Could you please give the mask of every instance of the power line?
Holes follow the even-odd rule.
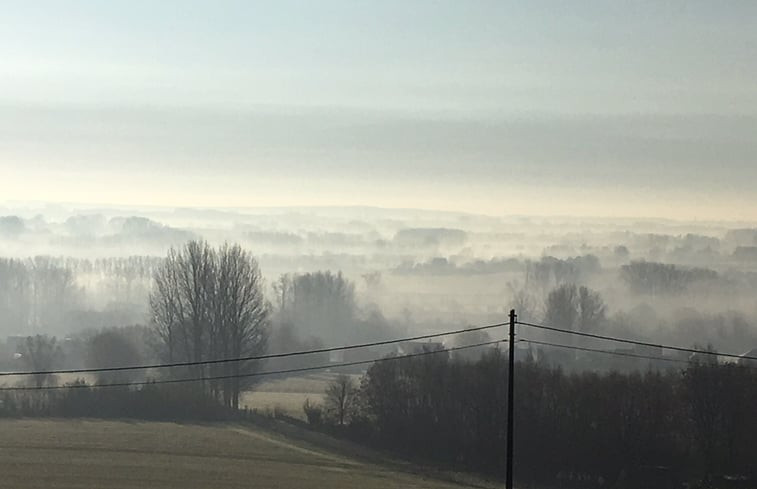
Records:
[[[627,339],[565,329],[533,323],[519,321],[518,324],[539,329],[574,335],[629,344],[686,352],[700,354],[750,360],[757,360],[757,357],[752,356],[718,352],[661,344]]]
[[[391,356],[366,360],[339,363],[279,370],[258,372],[243,374],[234,374],[224,375],[148,381],[128,382],[104,384],[68,384],[52,386],[32,386],[0,387],[0,391],[31,391],[77,389],[115,387],[130,387],[163,384],[169,384],[207,381],[254,377],[303,372],[351,366],[364,365],[379,362],[391,361],[449,352],[486,346],[493,345],[503,342],[504,340],[491,341],[468,345],[421,352],[398,356]]]
[[[649,355],[638,354],[629,352],[622,352],[584,347],[541,341],[525,339],[519,339],[520,342],[545,346],[599,353],[618,356],[664,361],[691,364],[689,360],[678,359]]]
[[[696,361],[687,360],[681,359],[669,358],[658,356],[638,354],[629,352],[623,352],[590,348],[564,344],[524,339],[519,339],[520,342],[567,349],[606,354],[611,355],[628,357],[655,360],[679,363],[690,365],[695,365]],[[739,368],[743,368],[751,370],[757,370],[757,366],[741,364],[743,365],[738,365]],[[732,366],[736,364],[728,364]]]
[[[207,365],[258,360],[264,360],[314,354],[326,353],[373,347],[440,337],[490,329],[507,325],[509,323],[499,323],[489,325],[479,326],[438,333],[428,334],[396,339],[340,346],[298,351],[223,359],[152,364],[113,367],[93,368],[65,369],[11,372],[0,372],[0,377],[7,376],[22,376],[45,375],[94,373],[154,369]]]

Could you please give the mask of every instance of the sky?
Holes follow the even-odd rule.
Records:
[[[664,1],[394,1],[327,0],[319,1],[34,1],[0,1],[0,201],[42,201],[165,206],[228,207],[354,205],[452,210],[494,215],[644,216],[689,219],[757,220],[757,1]]]

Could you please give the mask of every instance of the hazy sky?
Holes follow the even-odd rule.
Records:
[[[434,208],[501,214],[639,215],[690,218],[757,219],[757,2],[753,1],[472,1],[125,1],[36,1],[0,1],[0,200],[39,200],[99,203],[216,206],[310,205],[367,205]]]

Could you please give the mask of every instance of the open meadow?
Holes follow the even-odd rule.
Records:
[[[305,420],[303,405],[307,399],[315,403],[322,403],[324,399],[324,394],[330,382],[336,378],[336,374],[329,372],[320,372],[312,374],[267,380],[257,385],[253,391],[244,392],[240,401],[241,406],[263,413],[280,413],[298,419]],[[352,375],[354,383],[359,385],[360,375]]]
[[[403,471],[394,466],[367,462],[363,459],[355,459],[297,440],[286,438],[271,431],[234,424],[197,425],[168,423],[83,420],[2,420],[0,424],[0,487],[17,489],[52,488],[62,489],[89,488],[127,489],[260,488],[341,488],[382,489],[391,487],[449,489],[466,486],[444,482]]]

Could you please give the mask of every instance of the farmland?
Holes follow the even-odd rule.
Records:
[[[233,424],[191,425],[168,423],[83,420],[4,420],[0,422],[0,487],[15,488],[57,488],[64,489],[102,487],[117,489],[147,488],[162,489],[269,487],[274,488],[324,488],[359,487],[366,489],[391,487],[449,489],[463,486],[409,473],[392,464],[375,463],[343,456],[340,451],[329,451],[298,440],[286,438],[268,430]]]
[[[310,399],[311,402],[322,403],[324,399],[324,393],[329,383],[334,380],[336,374],[327,372],[313,374],[266,381],[257,386],[254,391],[245,392],[242,397],[241,406],[263,413],[272,413],[279,412],[295,418],[304,419],[304,415],[302,407],[306,399]],[[353,374],[353,381],[358,385],[361,377]]]

